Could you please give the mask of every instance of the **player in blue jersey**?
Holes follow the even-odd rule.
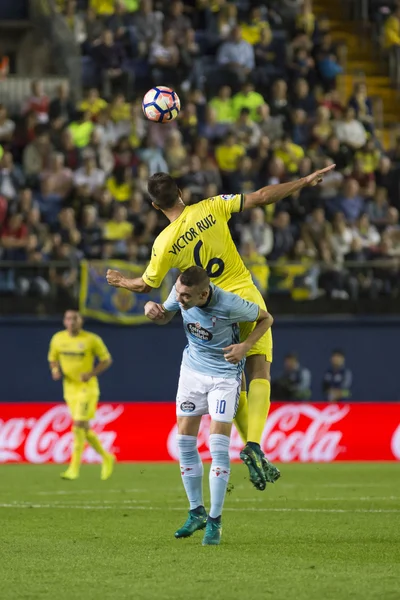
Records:
[[[178,429],[178,442],[182,480],[190,504],[189,517],[182,527],[176,531],[175,538],[189,537],[197,530],[206,529],[202,545],[216,545],[220,543],[221,533],[221,515],[230,473],[229,445],[232,423],[237,409],[246,354],[273,324],[272,316],[256,304],[211,284],[206,271],[199,267],[191,267],[180,275],[167,300],[163,305],[148,301],[145,307],[145,315],[157,324],[168,324],[177,312],[181,311],[188,344],[184,349],[176,402]],[[211,505],[208,516],[204,506],[202,491],[203,467],[197,447],[197,437],[202,415],[210,413],[211,419],[209,444],[212,461],[209,478]],[[256,322],[256,326],[246,339],[240,343],[239,322]]]

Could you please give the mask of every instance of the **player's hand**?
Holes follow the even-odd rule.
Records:
[[[106,274],[106,278],[109,285],[116,287],[122,287],[122,283],[124,279],[124,278],[121,273],[115,270],[108,269]]]
[[[165,316],[165,311],[162,305],[154,302],[150,301],[145,304],[144,310],[145,316],[151,320],[160,320],[164,318]]]
[[[246,346],[243,343],[231,345],[223,349],[224,355],[226,361],[232,364],[238,364],[246,356],[247,350]]]
[[[57,381],[61,379],[62,378],[62,374],[60,370],[56,368],[53,368],[51,372],[53,381]]]
[[[82,373],[80,377],[81,382],[88,382],[92,377],[93,376],[92,373]]]
[[[322,182],[324,174],[330,171],[335,168],[336,164],[334,164],[317,171],[305,177],[304,180],[305,186],[314,186]]]

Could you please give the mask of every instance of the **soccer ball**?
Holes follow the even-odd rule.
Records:
[[[148,120],[161,123],[166,123],[175,119],[178,115],[180,111],[180,100],[177,94],[170,88],[163,86],[159,86],[153,88],[146,93],[143,99],[142,106],[143,113]]]

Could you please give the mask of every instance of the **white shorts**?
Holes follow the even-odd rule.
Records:
[[[176,402],[176,413],[178,417],[189,416],[201,416],[206,414],[210,414],[212,420],[222,422],[231,423],[235,416],[237,410],[241,388],[241,379],[215,377],[206,375],[186,368],[182,365],[181,369]]]

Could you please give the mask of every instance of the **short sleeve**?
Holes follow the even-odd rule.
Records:
[[[151,256],[150,262],[145,271],[142,277],[143,281],[152,288],[158,288],[167,274],[171,267],[167,251],[159,246],[156,241],[153,246]]]
[[[51,339],[50,343],[48,355],[48,361],[50,362],[54,362],[58,361],[59,357],[59,351],[57,345],[57,339],[55,334]]]
[[[175,312],[179,310],[180,308],[179,302],[177,302],[176,297],[176,292],[175,285],[174,285],[167,299],[163,304],[164,309],[168,312]]]
[[[253,322],[258,320],[260,312],[260,308],[257,304],[248,301],[241,298],[235,294],[232,294],[230,311],[229,315],[231,320],[234,322]]]
[[[97,359],[102,362],[111,358],[111,356],[106,346],[103,341],[99,336],[95,335],[93,337],[93,352]]]
[[[220,195],[210,199],[213,203],[214,207],[214,211],[224,215],[225,219],[228,221],[231,217],[233,213],[238,213],[243,210],[244,202],[244,194],[237,194],[235,195]]]

